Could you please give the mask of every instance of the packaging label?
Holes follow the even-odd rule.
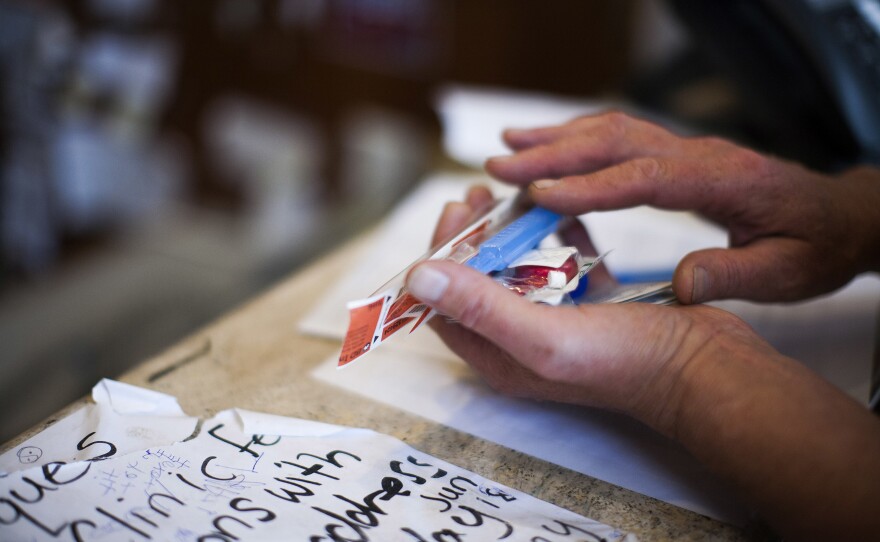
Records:
[[[391,299],[389,294],[380,294],[364,300],[353,302],[348,304],[350,320],[339,359],[339,367],[343,366],[353,361],[367,352],[381,341],[378,332],[380,324],[384,321],[384,315]]]
[[[498,202],[488,213],[472,223],[444,244],[431,250],[390,280],[368,299],[350,302],[348,306],[350,321],[340,354],[338,367],[342,367],[356,360],[413,322],[412,332],[433,316],[436,312],[427,310],[427,306],[405,291],[404,285],[407,274],[417,263],[430,259],[450,259],[462,262],[477,252],[474,245],[479,244],[485,234],[512,217],[514,201],[510,199]]]

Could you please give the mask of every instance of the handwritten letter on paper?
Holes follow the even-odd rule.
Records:
[[[368,431],[230,409],[203,423],[195,439],[118,454],[121,445],[97,433],[83,440],[79,434],[70,434],[69,446],[89,451],[89,459],[66,463],[55,461],[6,474],[0,481],[0,540],[149,540],[209,541],[260,540],[350,541],[424,541],[521,540],[527,541],[636,540],[633,536],[539,500],[412,449],[394,438]]]

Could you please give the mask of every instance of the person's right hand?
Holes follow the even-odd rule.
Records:
[[[407,275],[408,292],[449,318],[433,318],[431,325],[441,338],[496,390],[509,395],[598,407],[624,412],[679,442],[708,467],[726,479],[761,512],[783,536],[794,540],[869,539],[880,531],[880,419],[800,363],[778,353],[738,317],[709,305],[661,306],[640,303],[551,307],[533,304],[467,266],[449,261],[433,260],[420,263]],[[435,241],[457,231],[492,198],[488,191],[479,188],[469,192],[466,202],[448,204],[438,224]],[[565,234],[566,242],[590,254],[585,230]],[[600,267],[590,274],[591,283],[600,279]]]
[[[619,113],[582,117],[556,127],[505,131],[505,142],[515,151],[513,155],[489,159],[485,169],[496,178],[528,188],[531,198],[542,207],[569,215],[646,205],[673,210],[693,210],[728,229],[730,248],[701,250],[685,256],[674,273],[673,288],[681,303],[690,304],[725,298],[740,298],[761,301],[791,301],[825,293],[844,285],[859,272],[880,269],[880,170],[864,167],[833,177],[815,172],[793,163],[769,157],[717,138],[682,138],[656,125]]]

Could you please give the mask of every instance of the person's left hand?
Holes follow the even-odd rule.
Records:
[[[514,294],[486,276],[463,265],[447,261],[431,261],[420,264],[410,274],[406,284],[411,293],[449,318],[435,318],[431,325],[449,347],[471,365],[492,388],[509,395],[608,408],[631,414],[667,434],[672,434],[683,373],[696,358],[720,347],[770,349],[738,317],[708,306],[667,307],[644,304],[559,306],[536,305]],[[492,197],[486,189],[471,190],[466,203],[448,203],[435,233],[435,240],[445,238],[460,227]],[[592,252],[586,232],[576,221],[565,232],[568,242],[577,244],[582,253]],[[590,275],[592,282],[609,280],[600,268]],[[708,341],[720,332],[728,335],[733,341]]]

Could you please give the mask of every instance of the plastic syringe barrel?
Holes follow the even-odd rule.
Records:
[[[505,269],[517,259],[530,250],[534,249],[542,240],[556,231],[562,216],[556,213],[539,207],[534,207],[515,220],[481,245],[476,255],[465,264],[485,274]]]

